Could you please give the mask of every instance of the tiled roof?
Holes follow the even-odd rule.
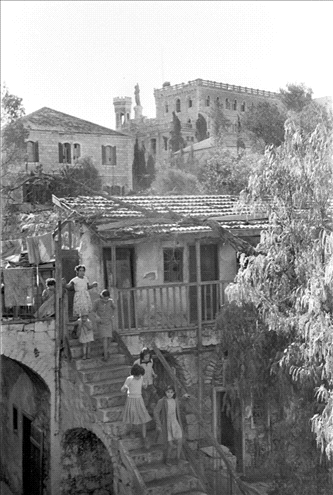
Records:
[[[132,196],[107,198],[100,196],[88,197],[84,196],[61,198],[54,198],[54,203],[68,211],[76,212],[77,217],[86,222],[92,224],[103,237],[112,238],[136,238],[154,235],[196,233],[212,232],[209,220],[215,219],[221,227],[231,231],[243,232],[248,231],[257,232],[267,226],[267,218],[264,212],[261,217],[252,218],[248,209],[240,208],[238,201],[238,196],[217,195],[211,196]]]
[[[21,118],[21,121],[25,123],[33,130],[55,130],[65,132],[70,132],[92,134],[114,135],[123,136],[125,135],[116,131],[64,113],[52,109],[47,107],[44,107],[36,111]]]

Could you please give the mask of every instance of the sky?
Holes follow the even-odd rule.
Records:
[[[134,85],[139,84],[144,116],[155,118],[154,88],[161,88],[164,81],[169,81],[173,85],[199,78],[278,92],[289,83],[303,83],[312,89],[316,98],[333,94],[332,38],[333,1],[327,1],[175,1],[55,1],[49,0],[33,1],[1,0],[1,84],[6,84],[12,94],[21,97],[27,114],[45,106],[114,129],[115,125],[113,97],[132,96],[134,107]]]

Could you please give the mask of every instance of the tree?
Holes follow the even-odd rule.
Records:
[[[170,146],[173,153],[178,151],[184,147],[184,143],[185,143],[181,133],[181,124],[179,118],[177,117],[175,112],[172,113],[173,117],[173,127],[170,133],[171,137],[169,141]]]
[[[229,119],[225,116],[223,111],[223,107],[219,100],[217,100],[211,110],[212,128],[212,133],[214,138],[217,139],[223,135],[223,133],[227,132],[229,127],[231,123]]]
[[[245,115],[242,122],[243,129],[249,134],[254,149],[263,153],[265,146],[273,145],[278,146],[284,141],[284,123],[286,119],[286,113],[275,104],[272,104],[266,101],[262,101],[255,106],[250,107],[248,111]]]
[[[206,164],[199,170],[198,178],[203,188],[204,193],[209,194],[239,194],[243,189],[247,187],[249,176],[256,166],[258,162],[262,157],[256,154],[240,154],[236,155],[232,152],[223,146],[223,138],[221,137],[216,144],[216,148],[211,158],[208,159]]]
[[[10,93],[8,88],[4,83],[2,88],[2,92],[1,109],[2,107],[1,121],[2,125],[9,124],[15,122],[19,118],[25,115],[25,110],[23,104],[23,99],[17,96]]]
[[[280,397],[287,404],[293,399],[302,406],[297,413],[294,425],[304,422],[304,410],[311,417],[311,410],[317,412],[312,419],[313,429],[322,452],[330,459],[333,455],[333,440],[331,429],[333,418],[333,402],[332,379],[333,371],[332,346],[333,324],[333,232],[331,202],[333,186],[332,135],[324,122],[318,122],[315,131],[310,135],[305,135],[292,120],[286,124],[285,142],[279,147],[268,150],[249,180],[247,201],[254,206],[259,202],[269,210],[269,224],[261,239],[256,255],[241,256],[239,274],[227,290],[229,299],[242,308],[250,304],[257,310],[256,339],[261,339],[263,330],[284,338],[286,347],[275,346],[276,355],[269,364],[269,372],[276,376],[276,393],[284,384],[289,386]],[[296,485],[301,477],[298,473],[297,479],[289,491],[285,490],[280,493],[314,493]],[[313,401],[311,389],[315,391],[317,402]]]
[[[170,195],[191,195],[202,194],[202,189],[196,176],[176,168],[167,168],[169,169],[159,170],[153,183],[151,188],[153,194]]]
[[[133,180],[133,186],[135,191],[145,188],[146,174],[147,175],[145,155],[145,151],[143,145],[141,148],[139,145],[138,139],[136,139],[134,147],[134,156],[132,168]]]
[[[199,142],[208,138],[207,129],[207,124],[206,120],[202,114],[200,112],[196,121],[196,131],[195,135],[198,142]]]
[[[301,112],[307,105],[311,103],[313,93],[312,89],[305,86],[304,83],[300,84],[292,83],[288,83],[286,86],[287,90],[280,88],[281,99],[287,110],[298,112]]]

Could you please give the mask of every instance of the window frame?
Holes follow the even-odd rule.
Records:
[[[184,281],[184,248],[176,248],[164,247],[163,250],[163,279],[164,283],[178,283]]]
[[[175,105],[176,113],[181,113],[181,102],[180,98],[177,98],[175,102]]]

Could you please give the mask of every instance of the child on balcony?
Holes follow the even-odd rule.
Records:
[[[151,352],[149,348],[144,347],[141,352],[139,358],[132,364],[137,364],[143,367],[145,373],[143,376],[143,388],[142,393],[144,402],[148,410],[153,409],[157,402],[158,398],[156,390],[153,381],[157,376],[153,368],[153,360],[151,356]]]
[[[100,298],[95,301],[93,305],[93,310],[92,310],[95,315],[97,324],[98,325],[99,335],[103,340],[103,360],[106,361],[108,357],[108,338],[112,339],[113,325],[114,311],[116,308],[113,300],[110,296],[109,290],[105,289],[100,293]]]
[[[97,281],[90,284],[88,279],[85,274],[86,268],[84,265],[77,265],[75,269],[77,276],[70,280],[70,282],[66,286],[67,289],[74,289],[75,292],[73,306],[73,316],[76,317],[80,316],[82,313],[87,314],[92,310],[92,304],[90,296],[88,290],[98,286]]]
[[[90,342],[94,341],[93,327],[91,322],[88,317],[88,314],[82,313],[80,317],[77,322],[77,327],[79,335],[79,342],[83,344],[83,359],[90,359]]]
[[[177,462],[179,462],[182,449],[183,435],[181,426],[179,404],[178,399],[175,398],[175,390],[174,386],[170,385],[165,388],[165,396],[157,402],[154,412],[154,417],[156,424],[156,429],[158,433],[158,443],[163,443],[165,446],[165,456],[164,461],[167,466],[171,466],[171,454],[174,443],[176,445],[176,456]],[[189,398],[189,394],[185,394],[183,398]]]
[[[123,422],[130,425],[131,435],[133,438],[134,434],[132,430],[133,425],[142,425],[142,435],[145,447],[148,448],[146,436],[146,423],[152,420],[145,406],[142,396],[143,376],[145,372],[142,366],[134,364],[131,369],[131,375],[127,377],[124,384],[121,388],[122,393],[123,392],[127,391],[127,397],[123,415]]]

